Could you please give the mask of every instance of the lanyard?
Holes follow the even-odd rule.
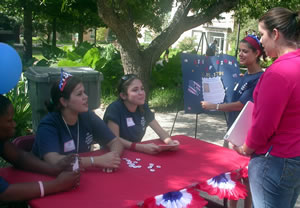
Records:
[[[78,117],[77,126],[77,154],[79,151],[79,119]],[[62,118],[64,122],[70,136],[70,137],[74,140],[72,136],[71,132],[63,116],[62,117]]]

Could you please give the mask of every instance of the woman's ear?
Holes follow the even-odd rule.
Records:
[[[65,98],[61,97],[59,99],[60,104],[65,108],[67,107],[67,100]]]
[[[119,95],[122,100],[125,100],[126,98],[125,92],[124,94],[122,91]]]
[[[274,40],[278,40],[280,35],[278,30],[275,28],[274,28],[272,32],[272,35]]]

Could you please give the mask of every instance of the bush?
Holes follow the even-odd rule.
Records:
[[[169,62],[163,62],[163,66],[159,65],[157,65],[153,68],[152,72],[151,81],[151,88],[160,88],[162,87],[167,88],[180,87],[182,83],[182,79],[181,62],[180,54],[177,50],[177,53],[173,55],[173,56],[169,58]]]
[[[16,123],[16,130],[15,137],[27,135],[32,133],[32,112],[31,107],[29,101],[29,97],[27,93],[26,82],[25,77],[23,80],[19,81],[18,86],[12,90],[8,93],[6,95],[11,101],[13,105],[15,113],[14,115],[14,119]]]
[[[194,51],[195,49],[196,46],[197,48],[196,37],[187,37],[185,38],[180,42],[179,41],[178,47],[181,51],[190,52]]]

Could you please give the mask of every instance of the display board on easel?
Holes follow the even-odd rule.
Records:
[[[184,101],[184,107],[185,113],[196,114],[195,131],[195,139],[197,135],[198,114],[205,112],[201,105],[201,101],[208,101],[215,103],[230,102],[233,94],[234,87],[238,82],[240,78],[240,69],[236,58],[232,56],[224,54],[213,56],[203,56],[203,45],[205,40],[208,49],[209,46],[205,33],[202,33],[197,49],[197,53],[201,45],[201,55],[195,54],[182,53],[181,58],[183,79]],[[179,111],[177,111],[170,133],[171,136],[172,134]],[[226,121],[226,114],[224,113]]]
[[[207,56],[192,54],[183,53],[181,56],[183,79],[184,101],[184,108],[186,113],[198,114],[204,111],[201,106],[200,102],[204,100],[215,103],[230,102],[233,93],[233,89],[236,83],[238,83],[240,76],[239,77],[240,71],[238,63],[235,57],[228,55],[224,54],[213,56]]]

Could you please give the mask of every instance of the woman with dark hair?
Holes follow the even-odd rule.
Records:
[[[158,145],[152,143],[150,144],[145,144],[139,143],[142,139],[145,133],[146,129],[148,125],[157,133],[160,138],[165,144],[174,145],[174,149],[178,148],[179,142],[176,140],[172,140],[169,135],[159,124],[155,119],[153,114],[150,110],[148,106],[145,102],[145,93],[143,85],[140,79],[136,75],[132,74],[129,74],[122,77],[118,85],[119,99],[110,104],[107,108],[104,115],[104,120],[115,135],[120,136],[121,141],[126,148],[136,151],[143,152],[149,154],[155,154],[161,151]]]
[[[13,106],[8,98],[0,94],[0,154],[2,158],[11,163],[16,167],[24,170],[57,176],[57,178],[52,180],[27,183],[8,184],[1,176],[0,179],[0,201],[23,201],[44,196],[58,192],[69,190],[79,185],[80,176],[78,172],[62,171],[71,167],[71,164],[74,160],[74,155],[59,161],[55,166],[44,162],[33,155],[18,148],[8,140],[14,136],[16,124],[14,120],[13,121],[14,111]]]
[[[239,52],[240,64],[247,66],[247,72],[242,76],[239,81],[234,88],[234,92],[230,103],[215,104],[204,101],[201,102],[202,108],[209,110],[216,110],[220,111],[229,112],[228,122],[227,123],[229,129],[244,106],[248,101],[253,101],[253,96],[252,98],[253,91],[259,79],[263,72],[263,71],[260,65],[260,59],[263,55],[265,57],[263,49],[260,42],[256,36],[252,35],[247,35],[244,39],[240,41],[239,48]],[[225,145],[228,146],[228,144]]]
[[[256,35],[249,35],[240,41],[239,48],[239,52],[240,64],[247,66],[247,72],[242,76],[241,76],[240,80],[234,88],[234,92],[230,103],[215,104],[204,101],[201,102],[203,108],[207,110],[216,110],[225,112],[229,112],[228,116],[227,125],[229,129],[237,117],[244,106],[248,101],[253,101],[253,92],[257,83],[259,79],[263,73],[263,71],[260,65],[260,59],[261,57],[265,58],[264,50]],[[244,207],[251,207],[251,197],[247,197],[245,200]],[[235,208],[237,205],[237,201],[229,200],[229,208]],[[227,140],[224,140],[224,146],[228,147],[229,145]],[[245,179],[244,183],[247,185],[248,181]]]
[[[77,78],[66,72],[62,71],[60,82],[55,83],[51,90],[51,99],[46,103],[49,112],[41,121],[38,127],[32,152],[42,159],[51,164],[55,164],[60,159],[71,153],[78,153],[89,152],[94,141],[105,147],[109,146],[110,152],[101,156],[87,157],[80,157],[82,168],[94,167],[101,168],[106,168],[107,172],[111,172],[111,170],[119,167],[121,162],[120,156],[124,147],[119,140],[110,130],[102,120],[93,112],[88,110],[88,97],[85,93],[85,90],[82,82]]]
[[[261,42],[265,50],[267,55],[273,58],[277,58],[262,76],[254,91],[254,108],[252,116],[252,123],[245,142],[242,147],[235,147],[237,152],[244,155],[251,155],[248,172],[253,204],[255,208],[268,207],[289,208],[294,207],[300,192],[300,103],[300,27],[300,12],[294,12],[288,9],[278,7],[270,10],[259,19],[259,30],[261,37]]]

